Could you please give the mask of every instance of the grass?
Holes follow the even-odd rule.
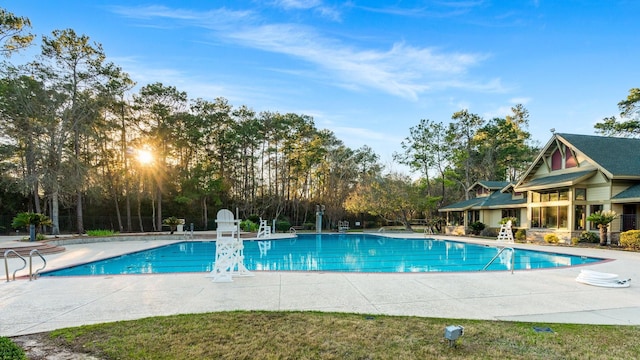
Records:
[[[26,360],[27,358],[23,350],[9,339],[5,337],[0,337],[0,360]]]
[[[87,230],[86,232],[88,236],[102,237],[118,235],[119,233],[112,230],[109,230],[97,229],[95,230]]]
[[[467,320],[453,320],[429,318],[310,312],[259,312],[237,311],[157,317],[63,329],[50,332],[51,339],[61,345],[105,359],[424,359],[626,359],[637,358],[640,353],[640,326],[608,326],[561,324],[544,324]],[[453,324],[464,325],[464,334],[452,348],[444,337],[444,327]],[[550,327],[554,332],[536,332],[533,327]]]

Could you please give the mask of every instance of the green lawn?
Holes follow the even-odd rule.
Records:
[[[106,359],[631,359],[640,357],[640,326],[609,326],[525,323],[467,320],[453,320],[429,318],[310,312],[256,312],[238,311],[148,318],[134,321],[125,321],[57,330],[50,333],[51,339],[59,344]],[[444,337],[444,328],[448,325],[464,325],[464,334],[452,348]],[[554,332],[535,332],[534,327],[549,327]]]

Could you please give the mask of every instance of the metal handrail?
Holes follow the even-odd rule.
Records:
[[[15,277],[17,272],[26,268],[27,264],[27,262],[25,258],[18,254],[15,250],[11,249],[9,249],[4,252],[5,269],[7,282],[10,282],[9,278],[8,259],[8,254],[12,253],[14,254],[22,260],[23,260],[24,264],[21,268],[15,270],[13,274],[13,279],[15,282]]]
[[[514,273],[515,261],[515,249],[511,247],[502,247],[498,253],[481,269],[481,271],[485,271],[502,253],[505,250],[510,250],[512,251],[511,264],[511,271],[512,275]]]
[[[36,249],[32,249],[30,252],[29,257],[29,277],[30,281],[36,279],[37,279],[38,276],[40,271],[45,269],[47,264],[46,260],[40,252]],[[33,256],[34,253],[38,255],[42,260],[43,262],[43,266],[35,271],[35,273],[32,272]]]

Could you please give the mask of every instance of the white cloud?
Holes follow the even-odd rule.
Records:
[[[277,0],[273,3],[277,6],[287,9],[309,9],[321,6],[323,1],[319,0]]]
[[[531,102],[531,98],[525,97],[521,97],[517,98],[509,99],[509,102],[515,105],[518,104],[526,105]]]
[[[315,13],[320,14],[321,17],[329,19],[335,21],[341,21],[341,12],[334,7],[327,6],[323,4],[322,0],[276,0],[273,4],[278,7],[283,8],[287,10],[313,10]]]
[[[361,90],[371,89],[415,101],[422,94],[432,89],[455,88],[484,92],[505,91],[498,78],[483,83],[466,79],[465,75],[470,68],[477,65],[487,58],[487,54],[461,53],[449,53],[432,48],[416,47],[400,42],[393,44],[387,49],[361,48],[321,34],[313,27],[288,23],[263,23],[264,19],[258,20],[257,16],[250,11],[236,11],[222,8],[204,12],[198,12],[181,9],[172,9],[162,6],[128,8],[115,6],[114,11],[124,16],[151,20],[155,18],[170,19],[182,22],[183,26],[189,25],[209,29],[217,39],[245,47],[284,55],[313,65],[316,69],[315,77],[321,76],[323,81],[332,83],[336,86]],[[321,1],[280,0],[279,5],[297,8],[319,7]]]

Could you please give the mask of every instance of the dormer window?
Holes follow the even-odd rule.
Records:
[[[476,196],[479,197],[487,196],[491,193],[489,189],[482,187],[478,187],[476,190]]]
[[[567,148],[566,150],[565,163],[565,168],[569,168],[576,167],[577,165],[577,161],[571,149]]]
[[[575,167],[578,165],[576,159],[572,150],[564,145],[560,145],[551,155],[551,169],[552,171],[565,169]]]
[[[562,168],[562,155],[559,149],[556,149],[553,153],[551,157],[552,170],[561,170]]]

